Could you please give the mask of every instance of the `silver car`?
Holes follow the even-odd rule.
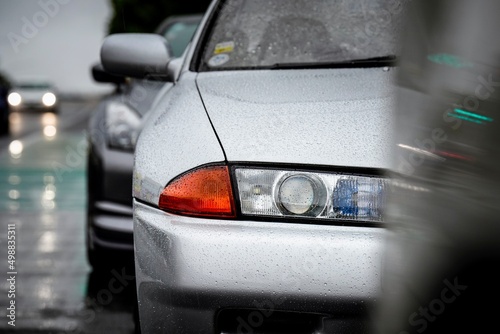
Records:
[[[54,85],[47,80],[42,78],[36,78],[34,79],[25,79],[16,83],[11,89],[8,95],[8,101],[9,105],[12,110],[29,109],[33,109],[46,111],[50,111],[54,113],[58,113],[58,102],[57,93]]]
[[[346,333],[370,332],[370,312],[380,292],[381,250],[385,233],[384,225],[385,171],[391,160],[392,84],[402,3],[388,0],[352,1],[300,0],[229,0],[213,2],[201,23],[183,62],[170,62],[167,42],[158,36],[130,34],[108,36],[102,45],[101,60],[107,71],[138,77],[155,75],[172,81],[176,84],[161,97],[140,133],[135,153],[133,184],[134,243],[140,326],[143,333]]]

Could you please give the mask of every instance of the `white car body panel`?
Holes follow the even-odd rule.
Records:
[[[237,161],[305,164],[354,167],[385,168],[389,166],[392,141],[388,129],[392,128],[392,92],[391,81],[393,72],[382,68],[369,69],[342,69],[251,71],[200,73],[197,78],[198,87],[209,115],[229,161]]]
[[[135,158],[133,185],[134,196],[154,205],[158,204],[159,195],[167,183],[179,174],[203,164],[214,162],[221,162],[225,160],[223,152],[199,97],[199,94],[194,81],[195,73],[185,73],[186,78],[171,89],[148,118],[148,125],[141,132],[138,140]]]

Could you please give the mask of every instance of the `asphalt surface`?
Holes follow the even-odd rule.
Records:
[[[85,253],[86,163],[86,127],[88,118],[98,100],[93,100],[82,102],[63,102],[58,115],[36,111],[19,111],[11,114],[11,135],[0,137],[0,230],[0,291],[0,333],[134,333],[133,310],[135,299],[135,283],[133,279],[133,265],[129,263],[117,263],[102,272],[93,272],[87,262]]]

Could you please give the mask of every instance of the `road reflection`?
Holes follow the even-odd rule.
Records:
[[[133,264],[118,261],[112,267],[96,271],[94,270],[88,274],[87,289],[84,307],[80,313],[80,323],[74,330],[79,333],[135,333],[135,325],[133,315],[137,299],[135,285],[135,278]]]
[[[48,112],[43,114],[41,118],[41,122],[43,127],[43,135],[46,137],[44,138],[50,140],[52,139],[56,136],[57,132],[57,116],[52,113]]]
[[[9,116],[10,130],[11,134],[14,135],[18,135],[22,130],[22,118],[19,112],[11,112]]]
[[[12,134],[7,138],[1,138],[0,155],[0,226],[16,225],[16,257],[15,268],[17,272],[16,313],[17,321],[14,329],[5,322],[0,322],[0,332],[45,333],[133,333],[133,313],[136,297],[133,264],[118,261],[110,268],[96,272],[90,270],[85,252],[86,196],[86,169],[85,130],[89,113],[93,106],[75,104],[61,108],[61,116],[50,113],[30,113],[16,112],[11,114]],[[0,249],[7,249],[7,232],[0,230]],[[6,261],[0,261],[0,273],[8,273]],[[2,291],[6,291],[7,283],[2,279]],[[6,250],[0,257],[7,258]]]
[[[15,140],[11,142],[9,146],[9,150],[10,154],[13,159],[17,159],[20,158],[23,151],[24,147],[21,141],[17,140]]]

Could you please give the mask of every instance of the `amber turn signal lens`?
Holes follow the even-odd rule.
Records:
[[[191,171],[178,177],[166,186],[161,195],[159,201],[159,208],[165,211],[181,215],[204,217],[209,217],[232,218],[236,217],[234,206],[234,202],[228,166],[210,166]]]

